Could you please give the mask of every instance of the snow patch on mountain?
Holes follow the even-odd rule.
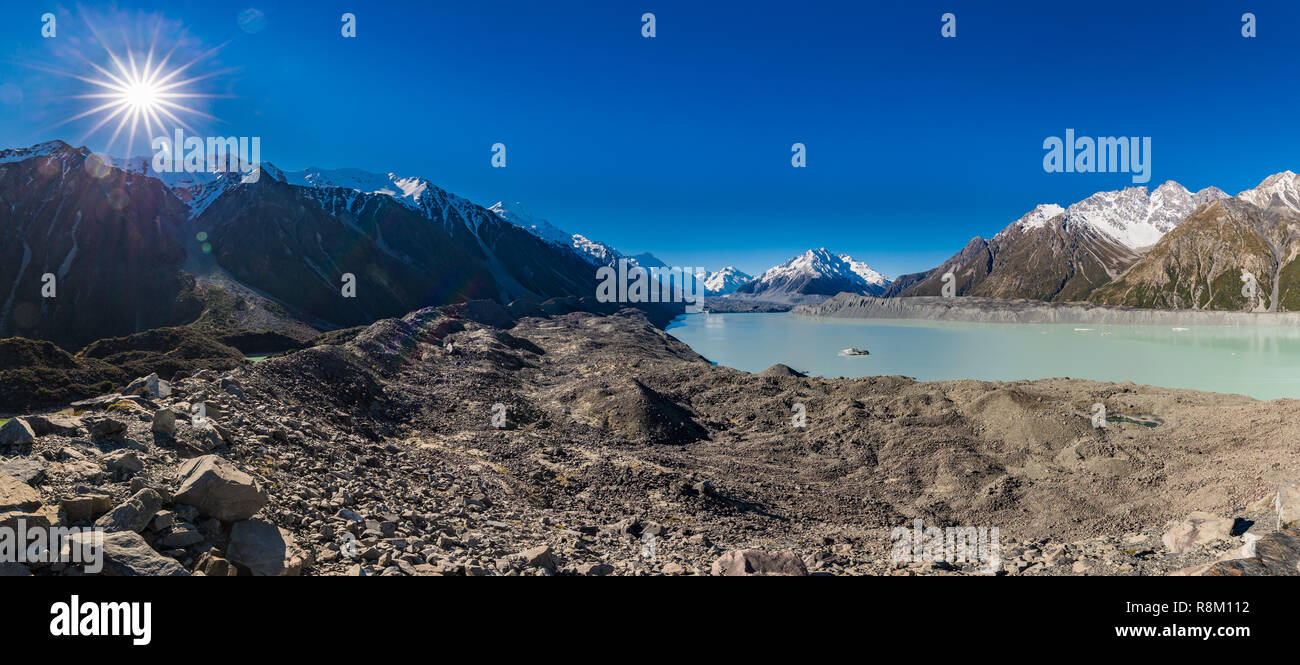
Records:
[[[50,141],[25,148],[20,148],[0,150],[0,164],[21,162],[31,158],[49,156],[70,146],[60,141]]]
[[[1052,219],[1064,213],[1065,209],[1056,204],[1041,204],[1002,231],[999,235],[1006,233],[1012,229],[1031,230],[1044,227]]]
[[[838,258],[848,264],[851,271],[859,276],[867,283],[875,286],[886,287],[891,282],[884,275],[871,268],[865,263],[854,259],[849,254],[840,254]]]
[[[284,173],[284,180],[293,185],[308,187],[349,189],[368,194],[380,194],[389,196],[406,206],[415,209],[421,209],[420,202],[423,196],[432,186],[427,180],[416,177],[406,177],[391,173],[381,174],[350,168],[327,170],[313,167],[299,171]]]
[[[631,264],[635,264],[636,260],[625,256],[610,246],[578,234],[569,234],[543,219],[536,218],[526,210],[522,204],[517,202],[509,203],[499,201],[486,208],[503,220],[521,228],[546,241],[559,246],[570,248],[586,260],[596,266],[614,265],[619,258],[628,258]]]
[[[1139,250],[1152,246],[1202,204],[1230,197],[1220,189],[1211,186],[1193,193],[1175,181],[1168,181],[1150,192],[1147,187],[1132,187],[1114,191],[1098,192],[1066,208],[1053,204],[1041,204],[999,233],[999,237],[1015,230],[1030,231],[1044,227],[1053,219],[1063,214],[1066,226],[1083,227],[1102,233],[1131,250]]]

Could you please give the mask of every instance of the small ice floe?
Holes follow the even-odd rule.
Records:
[[[1091,331],[1095,329],[1089,328],[1075,328],[1074,331],[1077,332]]]
[[[1181,327],[1174,327],[1170,329],[1175,332],[1185,332],[1190,330],[1189,328]]]
[[[845,356],[864,356],[869,355],[869,351],[867,350],[856,347],[848,347],[840,351],[838,355]]]

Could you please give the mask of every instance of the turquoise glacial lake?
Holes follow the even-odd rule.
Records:
[[[1008,380],[1068,377],[1242,394],[1265,400],[1283,397],[1300,398],[1300,328],[1285,326],[1115,326],[1076,324],[963,323],[910,320],[809,318],[786,313],[700,313],[677,318],[666,331],[715,363],[755,373],[779,362],[810,374],[833,378],[899,374],[924,381],[957,379]],[[868,356],[839,355],[848,346],[869,350]]]

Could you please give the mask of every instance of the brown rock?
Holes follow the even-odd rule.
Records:
[[[298,576],[308,560],[304,551],[297,547],[290,533],[262,520],[245,520],[233,525],[227,553],[229,560],[245,568],[255,576]]]
[[[1278,515],[1278,529],[1300,528],[1300,481],[1289,481],[1280,485],[1277,497],[1276,508]]]
[[[160,494],[153,489],[147,488],[139,491],[126,501],[98,519],[95,524],[110,531],[116,531],[125,530],[139,533],[144,530],[164,503]]]
[[[514,555],[511,558],[519,562],[525,567],[541,567],[553,572],[562,564],[555,555],[550,547],[546,545],[541,545],[524,551]]]
[[[238,576],[238,568],[227,559],[206,552],[199,557],[194,569],[192,575],[213,576]]]
[[[29,484],[39,483],[45,476],[45,470],[43,462],[38,459],[30,458],[16,458],[0,463],[0,475],[7,475],[17,479],[22,482]]]
[[[30,486],[8,475],[0,474],[0,512],[12,510],[34,510],[42,505],[40,493]]]
[[[200,513],[227,522],[236,522],[248,519],[268,503],[269,497],[256,480],[225,460],[215,455],[206,455],[188,461],[181,465],[178,474],[181,479],[180,490],[173,496],[176,502],[190,505],[198,509]]]
[[[143,470],[144,466],[136,452],[129,450],[116,450],[105,455],[101,458],[109,470],[115,472],[119,471],[127,473],[135,473]]]
[[[65,513],[67,519],[71,522],[80,522],[92,520],[102,515],[113,508],[112,497],[106,494],[83,494],[65,498],[61,502],[61,506]]]
[[[793,551],[775,552],[753,549],[727,551],[713,563],[711,574],[715,576],[806,576],[808,572],[802,560]]]
[[[44,415],[29,416],[25,418],[38,437],[53,434],[68,437],[78,437],[87,434],[80,418],[63,414],[48,414]]]
[[[1300,528],[1291,528],[1270,533],[1260,538],[1255,545],[1256,556],[1248,558],[1240,558],[1212,563],[1202,574],[1207,576],[1300,576]]]
[[[103,533],[101,542],[96,542],[97,533],[87,531],[74,534],[64,543],[63,558],[70,561],[75,549],[81,550],[76,553],[89,563],[93,563],[88,555],[98,546],[102,546],[103,562],[103,574],[113,576],[189,576],[188,572],[174,560],[158,553],[137,533],[130,531],[119,531]],[[87,569],[88,573],[97,572]]]
[[[153,432],[165,434],[169,436],[175,436],[177,429],[177,420],[176,413],[169,409],[161,409],[155,413],[152,421],[151,428]]]
[[[94,416],[83,420],[89,431],[91,437],[96,440],[116,436],[121,434],[126,431],[126,425],[124,422],[104,416]]]
[[[605,576],[614,572],[614,567],[603,563],[586,563],[578,566],[576,570],[579,575],[588,576]]]
[[[36,435],[32,428],[24,418],[14,417],[2,426],[0,426],[0,445],[27,445],[35,441]]]
[[[1195,546],[1207,544],[1220,540],[1230,539],[1235,522],[1233,518],[1221,518],[1210,513],[1197,511],[1190,514],[1186,520],[1178,524],[1163,535],[1162,542],[1171,553],[1181,553]]]

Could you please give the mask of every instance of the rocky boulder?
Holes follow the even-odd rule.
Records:
[[[163,498],[158,492],[150,488],[146,488],[137,492],[126,501],[98,519],[95,524],[110,531],[116,531],[123,530],[135,532],[143,531],[163,505]]]
[[[122,392],[127,395],[140,395],[148,397],[161,398],[167,397],[171,395],[171,388],[169,382],[160,379],[157,373],[153,373],[145,377],[138,378],[131,382]]]
[[[1208,512],[1197,511],[1190,513],[1187,519],[1173,527],[1163,535],[1162,542],[1169,551],[1176,554],[1181,553],[1193,547],[1231,538],[1235,520],[1231,518],[1221,518]]]
[[[1300,528],[1300,481],[1290,481],[1281,484],[1277,496],[1276,509],[1278,513],[1278,529],[1295,528]]]
[[[0,445],[29,445],[35,440],[36,435],[33,429],[25,419],[17,417],[11,419],[0,428]]]
[[[176,413],[169,409],[161,409],[155,413],[151,425],[151,431],[169,436],[175,436],[177,429],[177,420]]]
[[[86,431],[82,424],[81,419],[77,417],[63,414],[48,414],[31,416],[24,418],[38,437],[51,434],[68,437],[76,437],[85,436]]]
[[[296,545],[291,533],[262,520],[246,520],[233,524],[226,557],[232,562],[246,569],[255,576],[298,576],[307,562],[305,553]]]
[[[128,450],[117,450],[104,455],[102,460],[110,471],[117,472],[126,475],[132,474],[143,470],[144,465],[135,451]]]
[[[541,545],[516,554],[510,557],[511,561],[521,565],[526,568],[543,568],[553,573],[562,563],[549,546]]]
[[[0,463],[0,475],[10,476],[28,484],[37,483],[45,477],[45,469],[42,461],[34,458],[15,458]]]
[[[188,572],[178,562],[154,551],[141,536],[133,531],[102,532],[103,575],[112,576],[188,576]],[[76,554],[85,562],[98,546],[94,539],[100,532],[81,532],[71,535],[64,545],[63,556],[65,561],[73,560],[73,548],[81,548]]]
[[[104,494],[94,494],[86,493],[64,498],[61,502],[61,506],[68,521],[73,523],[89,521],[97,518],[104,514],[114,507],[111,496]]]
[[[185,548],[202,542],[205,538],[193,524],[182,522],[161,530],[158,536],[157,543],[164,548]]]
[[[39,491],[9,475],[0,474],[0,527],[17,529],[21,523],[29,527],[46,527],[60,524],[62,520],[57,506],[44,506]]]
[[[211,516],[226,522],[236,522],[250,518],[269,502],[269,497],[256,480],[217,455],[206,455],[186,461],[179,467],[180,488],[174,497],[174,501],[195,507],[204,515]]]
[[[87,426],[91,437],[97,440],[111,437],[119,435],[126,431],[126,423],[106,416],[95,416],[83,420],[84,424]]]
[[[194,576],[237,576],[239,570],[229,560],[215,555],[210,552],[204,552],[199,558],[192,573]]]
[[[1254,543],[1255,556],[1221,561],[1212,564],[1200,574],[1206,576],[1300,576],[1300,528],[1291,528],[1269,533]]]
[[[34,510],[42,505],[41,495],[35,489],[11,476],[0,474],[0,512],[19,510]]]
[[[712,564],[711,574],[715,576],[807,576],[808,572],[802,560],[793,552],[771,552],[753,549],[727,551]]]

